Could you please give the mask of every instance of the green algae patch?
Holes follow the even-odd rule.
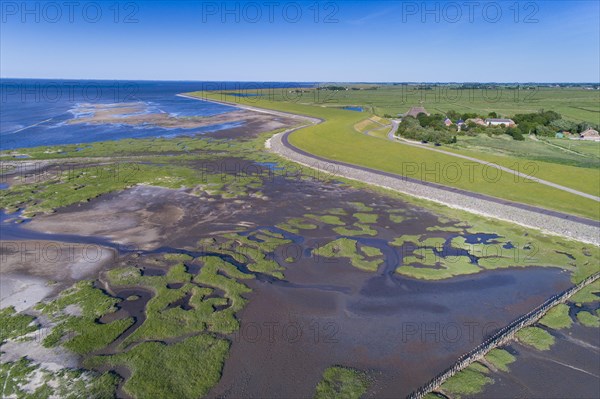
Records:
[[[116,305],[122,300],[105,295],[101,290],[94,287],[92,281],[82,281],[61,293],[58,298],[51,302],[38,305],[37,308],[51,320],[55,325],[51,332],[43,341],[43,345],[47,347],[53,347],[61,344],[65,347],[79,354],[86,354],[105,347],[112,342],[129,327],[134,323],[132,318],[118,320],[104,324],[98,323],[97,320],[103,316],[116,311]],[[76,307],[78,315],[66,311],[68,306]]]
[[[583,325],[587,327],[600,327],[600,317],[589,312],[585,311],[581,311],[577,313],[577,318],[579,322]]]
[[[508,365],[512,363],[516,360],[516,357],[511,354],[507,351],[503,349],[492,349],[485,357],[486,360],[499,370],[506,372],[509,372]]]
[[[276,227],[289,232],[297,234],[300,233],[300,230],[315,230],[318,226],[304,218],[289,218],[283,223],[277,225]]]
[[[534,347],[534,348],[542,351],[549,350],[551,346],[555,343],[555,338],[549,333],[543,329],[538,327],[526,327],[517,332],[516,336],[519,342]]]
[[[552,308],[540,319],[539,323],[546,326],[550,328],[557,329],[569,328],[572,324],[572,320],[569,314],[569,305],[562,303],[557,305]]]
[[[357,219],[358,219],[359,222],[365,224],[369,224],[376,223],[378,218],[378,214],[362,213],[356,213],[352,216]]]
[[[420,239],[421,235],[403,235],[399,237],[396,237],[391,243],[390,241],[390,245],[402,247],[409,243],[418,244],[420,243]]]
[[[335,366],[327,368],[324,372],[322,379],[317,386],[314,399],[333,399],[337,398],[352,399],[357,399],[362,397],[366,392],[370,384],[366,375],[360,371],[344,367]]]
[[[381,256],[383,255],[382,251],[378,248],[364,245],[360,245],[360,249],[366,256],[371,257]]]
[[[469,257],[465,256],[452,256],[440,257],[430,248],[424,248],[414,252],[412,256],[405,256],[403,260],[403,265],[397,268],[396,272],[400,274],[419,279],[433,280],[449,278],[454,276],[478,273],[482,270],[476,265],[472,263]]]
[[[394,223],[400,223],[407,219],[405,215],[392,213],[389,216],[390,221]]]
[[[124,353],[108,356],[99,356],[91,358],[85,364],[89,367],[112,366],[125,366],[132,374],[123,385],[124,391],[135,398],[195,398],[204,396],[219,381],[224,362],[229,349],[229,342],[209,335],[197,335],[172,344],[167,344],[160,342],[144,342]],[[185,367],[186,363],[194,366]]]
[[[419,242],[419,245],[425,247],[435,247],[433,248],[441,249],[444,245],[446,241],[446,238],[442,237],[429,237]]]
[[[347,258],[354,267],[366,271],[377,271],[378,267],[383,263],[383,259],[367,260],[359,251],[358,243],[356,240],[345,238],[340,238],[313,250],[313,254],[317,256],[321,256],[329,258]],[[382,253],[377,248],[361,245],[360,248],[363,253],[369,257],[376,256]]]
[[[472,365],[457,373],[442,384],[441,389],[444,392],[448,392],[454,395],[452,397],[460,398],[464,395],[471,395],[476,394],[482,391],[485,385],[494,382],[491,378],[478,371]]]

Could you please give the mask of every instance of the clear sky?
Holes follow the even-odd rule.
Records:
[[[0,36],[0,76],[7,77],[180,80],[304,81],[339,82],[361,81],[382,82],[386,81],[585,82],[600,82],[600,1],[474,1],[460,0],[455,2],[389,1],[330,1],[290,2],[279,0],[258,0],[254,2],[146,1],[121,2],[80,0],[70,7],[68,2],[2,1]]]

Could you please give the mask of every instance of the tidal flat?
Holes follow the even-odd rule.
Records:
[[[46,159],[39,178],[33,170],[9,172],[9,188],[0,192],[0,205],[8,213],[3,218],[2,255],[13,268],[2,269],[2,275],[36,279],[49,291],[25,307],[3,309],[2,320],[16,327],[2,337],[1,352],[10,347],[10,357],[2,356],[1,378],[9,382],[7,397],[69,389],[61,383],[69,372],[77,381],[94,381],[96,391],[124,397],[311,397],[344,383],[340,391],[372,397],[406,396],[500,328],[596,270],[599,260],[598,248],[474,216],[342,181],[333,173],[310,170],[287,162],[261,149],[268,134],[246,130],[234,140],[225,137],[125,140],[80,146],[42,147],[21,151],[32,158]],[[17,242],[57,242],[76,249],[88,246],[103,250],[109,257],[87,258],[86,273],[67,273],[79,264],[76,257],[67,270],[62,256],[47,268],[64,273],[42,273],[38,262],[20,263]],[[36,357],[19,354],[21,340],[34,340],[49,351],[66,351],[70,356],[58,356],[50,369]],[[498,353],[494,361],[501,368],[506,359]]]

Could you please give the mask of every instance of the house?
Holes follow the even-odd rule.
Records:
[[[515,126],[515,125],[514,121],[510,119],[494,118],[490,118],[485,120],[486,125],[489,126],[499,126],[504,125],[508,127],[510,127]]]
[[[600,141],[600,135],[598,131],[594,129],[590,128],[588,128],[588,129],[581,133],[580,134],[580,138],[583,140]]]
[[[471,118],[469,119],[466,120],[467,125],[469,123],[473,123],[477,125],[484,126],[486,126],[486,122],[483,119],[479,118]]]
[[[413,107],[403,116],[411,116],[415,118],[421,113],[423,113],[427,115],[428,116],[431,114],[429,113],[428,113],[424,107]]]
[[[465,124],[465,122],[461,119],[459,119],[456,124],[458,125],[456,126],[461,126]]]
[[[444,122],[445,126],[449,127],[450,126],[454,123],[448,118],[445,118]]]

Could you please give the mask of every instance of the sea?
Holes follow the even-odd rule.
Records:
[[[183,93],[201,90],[221,91],[234,90],[241,96],[260,96],[264,90],[290,87],[310,87],[315,83],[275,82],[214,82],[192,81],[134,81],[27,79],[0,79],[0,150],[9,150],[42,146],[86,143],[133,138],[192,136],[239,126],[244,121],[188,129],[178,128],[168,128],[146,124],[142,125],[110,124],[69,124],[69,120],[86,116],[92,104],[100,104],[104,107],[108,107],[135,103],[137,107],[141,107],[143,113],[167,113],[173,116],[183,117],[200,116],[212,116],[238,110],[231,106],[181,97],[176,95]]]

